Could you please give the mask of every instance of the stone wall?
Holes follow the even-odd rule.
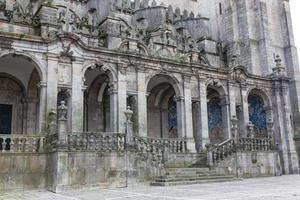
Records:
[[[49,170],[47,182],[47,188],[54,192],[62,192],[70,189],[98,187],[103,188],[118,188],[136,185],[140,182],[151,180],[163,173],[163,167],[160,165],[152,162],[151,156],[148,154],[143,154],[140,152],[129,151],[125,152],[63,152],[50,154],[48,160]]]
[[[270,151],[268,152],[239,152],[233,155],[229,158],[217,164],[216,168],[219,172],[227,174],[238,175],[238,177],[250,178],[251,177],[273,176],[277,176],[282,174],[280,165],[279,160],[279,156],[277,152]]]
[[[7,153],[3,153],[0,157],[0,190],[28,189],[41,188],[45,188],[46,182],[46,174],[47,168],[46,164],[47,156],[46,154],[37,154],[27,153],[17,154]]]

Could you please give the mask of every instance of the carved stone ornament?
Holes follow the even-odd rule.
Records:
[[[6,0],[0,0],[0,11],[4,11],[6,8]]]
[[[243,70],[240,69],[236,69],[236,71],[235,69],[231,76],[232,79],[237,82],[242,83],[246,82],[246,75]]]
[[[15,2],[13,5],[13,9],[11,10],[7,10],[6,9],[5,14],[9,21],[12,21],[16,23],[20,23],[25,25],[29,25],[38,26],[39,24],[39,16],[35,16],[33,12],[33,4],[30,0],[27,4],[23,3],[23,1],[15,1]],[[2,0],[2,6],[3,8],[5,4]]]

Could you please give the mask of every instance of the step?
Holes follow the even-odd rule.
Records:
[[[231,179],[227,178],[225,179],[219,179],[203,180],[186,181],[167,182],[153,182],[152,181],[151,186],[170,186],[183,185],[200,184],[210,183],[223,182],[228,182],[239,181],[242,179],[234,178]]]
[[[159,179],[174,178],[195,178],[200,177],[205,178],[214,176],[218,177],[221,176],[225,176],[224,174],[220,174],[215,173],[211,174],[202,174],[186,175],[182,174],[172,175],[167,175],[159,177]],[[230,177],[235,177],[233,176],[227,176]]]
[[[231,179],[235,178],[231,176],[226,176],[222,175],[224,176],[217,176],[201,177],[190,177],[174,178],[168,178],[156,179],[155,182],[172,182],[189,181],[206,180],[210,180],[225,179]]]
[[[166,171],[169,172],[177,172],[175,173],[184,172],[208,172],[213,171],[209,168],[205,167],[200,168],[198,167],[190,167],[188,168],[166,168]]]
[[[168,171],[167,170],[166,175],[206,175],[206,174],[208,175],[218,173],[214,170],[210,170],[212,171],[203,172],[199,171]]]

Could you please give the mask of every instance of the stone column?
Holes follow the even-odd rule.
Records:
[[[55,109],[56,111],[57,105],[57,101],[58,83],[58,73],[57,75],[58,69],[58,58],[57,56],[52,54],[48,54],[48,59],[47,84],[47,91],[46,98],[47,100],[46,113],[48,113],[53,109]]]
[[[123,64],[118,64],[118,73],[117,88],[118,94],[117,92],[118,98],[117,100],[118,104],[118,132],[121,133],[125,133],[125,128],[124,124],[126,123],[126,118],[124,114],[127,109],[127,90],[126,71],[126,66]]]
[[[138,69],[137,79],[138,85],[137,89],[138,95],[137,94],[138,102],[138,130],[139,136],[143,137],[147,137],[147,96],[146,98],[147,89],[145,84],[146,80],[146,75],[144,71],[145,70],[140,70]]]
[[[185,120],[184,103],[184,97],[179,96],[179,97],[174,98],[176,99],[177,109],[177,125],[178,137],[180,138],[184,138],[185,136]]]
[[[222,112],[222,116],[223,128],[224,139],[228,139],[232,138],[231,131],[231,123],[230,106],[227,96],[224,96],[221,101]]]
[[[198,153],[202,148],[201,141],[202,137],[201,126],[201,112],[200,101],[195,101],[193,104],[193,122],[194,130],[193,128],[195,141],[196,145],[196,149]]]
[[[118,132],[118,95],[117,84],[115,82],[111,82],[109,86],[110,104],[110,131],[113,132]],[[105,108],[103,106],[103,112]]]
[[[72,123],[71,124],[71,128],[72,132],[79,132],[83,131],[84,111],[84,94],[83,77],[82,71],[83,65],[83,60],[76,58],[76,59],[72,64],[73,68],[72,87],[72,96],[71,105],[72,115],[71,119]]]
[[[187,150],[190,152],[196,152],[195,139],[194,140],[193,127],[192,106],[192,102],[191,85],[190,80],[191,82],[191,77],[184,77],[184,95],[185,99],[184,100],[185,108],[184,112],[185,110],[185,136],[187,140]]]
[[[38,130],[39,133],[45,133],[46,131],[46,117],[47,113],[46,112],[47,94],[47,83],[45,82],[40,82],[39,87],[38,85],[40,94],[39,107]]]
[[[245,85],[241,85],[241,97],[242,105],[243,117],[243,121],[241,129],[240,137],[247,137],[247,131],[249,123],[249,116],[248,99],[247,86]]]
[[[228,81],[227,85],[228,93],[228,101],[230,109],[230,119],[234,117],[237,117],[236,108],[236,97],[235,90],[234,86],[235,87],[233,82],[232,81]]]
[[[200,77],[199,81],[200,99],[200,115],[201,133],[201,145],[202,149],[204,149],[206,148],[206,144],[210,144],[209,132],[208,127],[208,122],[207,103],[207,89],[205,81],[206,80],[203,76],[203,78]]]

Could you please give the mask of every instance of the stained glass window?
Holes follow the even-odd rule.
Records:
[[[266,114],[265,110],[264,109],[264,103],[262,98],[256,95],[250,95],[248,99],[249,109],[249,118],[253,125],[254,125],[256,133],[261,134],[266,134],[267,127]]]
[[[169,99],[168,106],[168,117],[169,133],[169,137],[172,138],[177,138],[177,105],[175,100],[174,98],[176,97],[172,97]]]
[[[218,99],[212,99],[208,102],[207,106],[208,116],[208,126],[209,130],[210,138],[214,144],[214,140],[217,142],[222,139],[223,134],[222,121],[222,107],[221,107]]]

